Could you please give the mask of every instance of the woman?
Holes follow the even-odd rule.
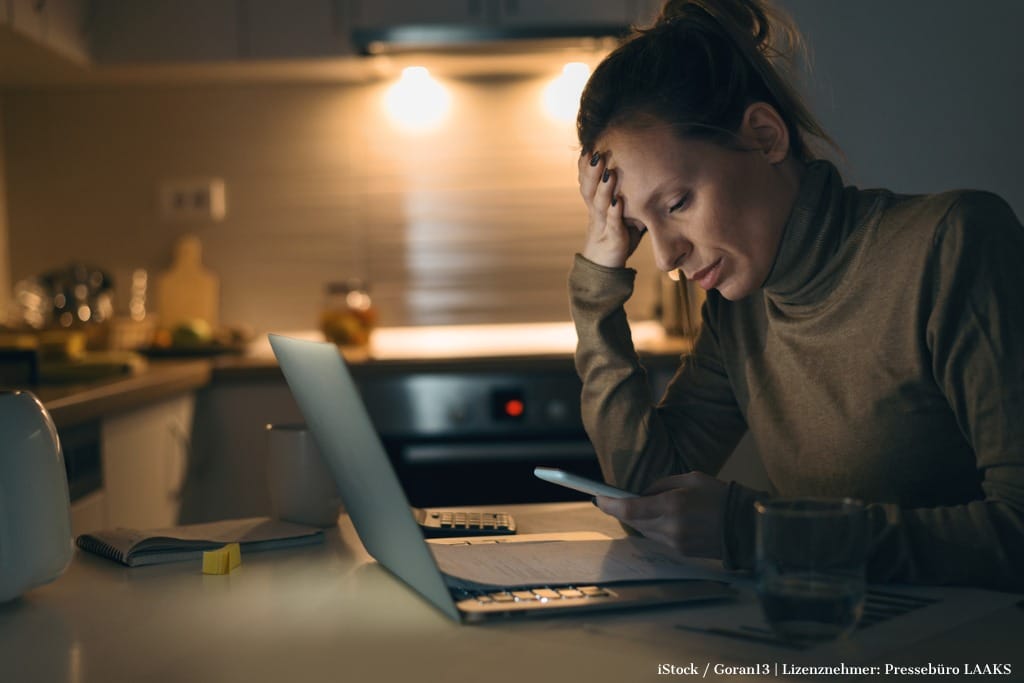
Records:
[[[608,482],[645,494],[634,499],[597,498],[599,507],[635,529],[693,556],[720,558],[728,569],[752,566],[755,500],[768,495],[850,497],[866,500],[873,534],[868,570],[870,580],[970,584],[1024,591],[1024,268],[1024,230],[1005,201],[985,192],[958,192],[919,197],[844,187],[835,166],[812,156],[809,140],[830,141],[774,63],[784,54],[774,34],[789,29],[756,0],[670,0],[656,24],[614,51],[594,72],[581,99],[579,183],[590,217],[585,243],[569,275],[572,310],[578,334],[577,369],[583,381],[583,418]],[[635,273],[625,263],[646,234],[660,270],[677,270],[708,291],[700,335],[657,406],[631,342],[623,304],[631,295]],[[746,430],[750,430],[774,490],[762,493],[713,478]]]

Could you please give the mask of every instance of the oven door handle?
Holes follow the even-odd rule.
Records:
[[[407,464],[429,464],[502,461],[536,459],[540,457],[551,459],[582,459],[592,460],[597,457],[590,442],[586,440],[572,441],[519,441],[476,443],[457,443],[413,444],[405,445],[401,450],[401,461]]]

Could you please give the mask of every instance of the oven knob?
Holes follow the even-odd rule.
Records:
[[[553,422],[560,422],[565,420],[568,415],[568,407],[564,401],[558,400],[553,400],[547,403],[545,411],[549,420]]]

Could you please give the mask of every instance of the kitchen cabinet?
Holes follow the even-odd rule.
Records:
[[[556,28],[562,26],[596,26],[603,25],[626,26],[635,20],[633,13],[634,4],[625,0],[614,0],[591,2],[584,0],[568,0],[560,2],[551,2],[547,0],[499,0],[499,21],[503,26],[528,27],[542,26]]]
[[[189,393],[102,419],[101,428],[101,442],[103,466],[103,491],[106,525],[114,527],[157,528],[172,526],[178,523],[181,493],[187,477],[191,435],[195,401],[194,394]]]
[[[84,63],[90,61],[90,53],[85,26],[87,8],[84,0],[46,0],[45,5],[46,17],[45,42],[48,47],[77,62]]]
[[[607,26],[626,28],[629,24],[646,22],[661,3],[654,0],[567,0],[561,3],[544,0],[294,0],[286,3],[278,0],[32,0],[0,0],[0,25],[6,20],[14,31],[80,63],[121,64],[239,62],[274,59],[303,59],[351,56],[367,41],[378,38],[397,27],[435,27],[454,30],[471,29],[549,34],[578,27]]]
[[[483,24],[494,10],[493,0],[434,0],[430,2],[423,2],[415,0],[355,0],[352,17],[355,28],[384,28],[403,25],[446,25]]]
[[[64,56],[80,63],[88,61],[89,57],[88,42],[84,26],[86,11],[86,0],[10,0],[0,16],[0,23],[6,21],[13,31]]]
[[[98,63],[215,62],[244,60],[340,56],[350,53],[348,38],[348,2],[344,0],[295,0],[286,3],[277,0],[95,0],[90,24],[93,32],[93,56]]]
[[[180,499],[190,461],[190,445],[196,392],[208,385],[211,375],[211,362],[202,360],[152,361],[147,369],[137,374],[73,385],[47,385],[31,388],[49,412],[59,433],[68,477],[73,533],[78,534],[110,526],[125,525],[145,527],[169,526],[178,523]]]
[[[127,2],[120,0],[96,0],[93,5],[90,25],[93,35],[93,58],[98,62],[209,61],[236,59],[239,48],[239,17],[238,4],[232,0],[134,0]]]
[[[38,0],[9,0],[10,26],[14,31],[40,43],[44,41],[45,33],[45,21],[46,3]]]
[[[298,58],[339,56],[352,53],[349,38],[349,3],[332,0],[292,0],[286,4],[279,0],[247,0],[243,3],[242,56],[255,59]]]
[[[353,13],[353,23],[356,28],[383,28],[406,25],[488,25],[506,27],[554,27],[607,24],[624,26],[641,18],[641,10],[647,9],[647,0],[564,0],[557,2],[546,0],[435,0],[431,2],[412,0],[365,0],[356,3]]]

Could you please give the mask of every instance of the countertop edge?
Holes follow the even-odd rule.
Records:
[[[27,387],[43,402],[58,427],[69,427],[127,411],[187,392],[199,390],[215,383],[278,380],[282,378],[278,362],[271,356],[221,356],[203,359],[149,361],[147,368],[134,375],[75,385]],[[342,351],[356,378],[386,377],[401,373],[497,372],[508,373],[575,371],[573,354],[562,353],[510,355],[506,354],[462,357],[373,358],[364,351],[346,349]],[[688,349],[683,343],[677,346],[637,350],[644,367],[652,370],[674,370]]]
[[[59,391],[46,387],[32,389],[42,401],[58,427],[67,427],[102,418],[108,415],[127,411],[171,397],[208,386],[212,378],[212,363],[206,360],[150,363],[148,368],[136,375],[102,382],[69,387],[61,387]]]
[[[372,358],[361,352],[345,350],[344,355],[354,376],[360,378],[394,374],[401,372],[515,372],[575,369],[573,354],[536,354],[519,356],[499,355],[492,356],[419,358]],[[233,356],[223,356],[212,362],[212,381],[235,381],[280,378],[281,373],[277,360],[271,357]],[[637,351],[641,361],[647,369],[676,369],[687,349],[680,348],[669,351]]]

